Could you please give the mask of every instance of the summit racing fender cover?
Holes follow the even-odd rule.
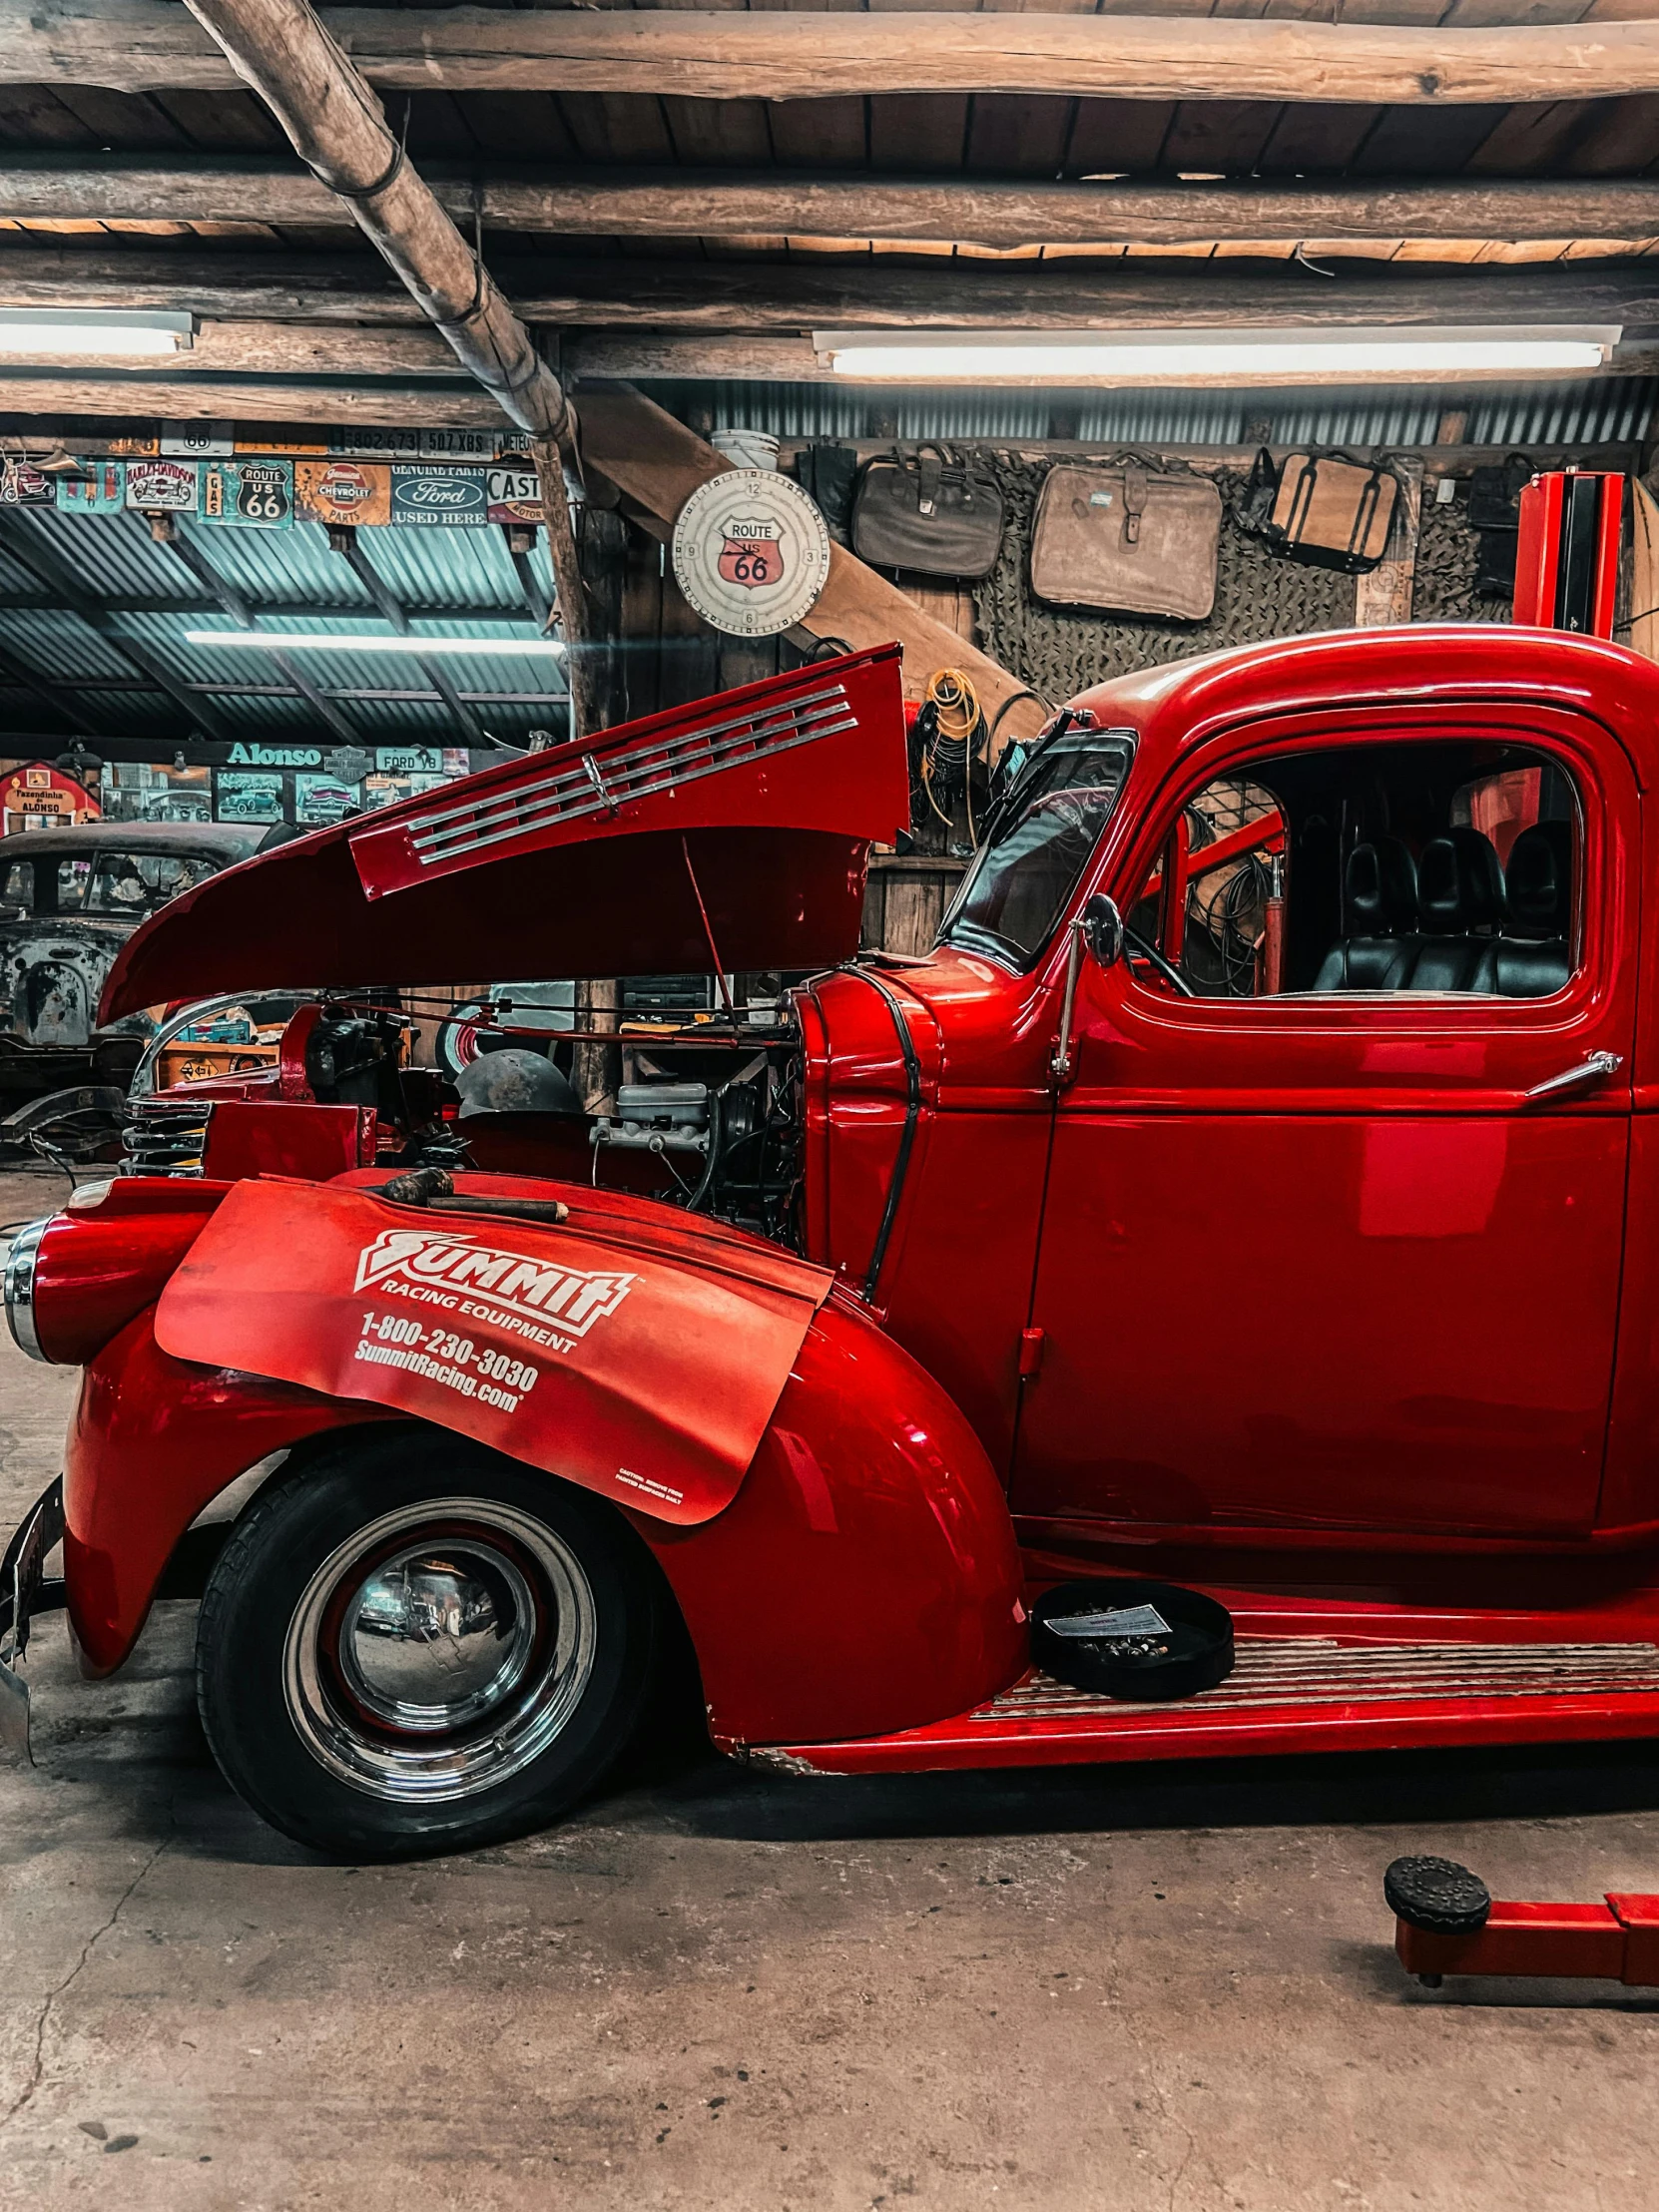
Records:
[[[360,1190],[270,1180],[237,1185],[173,1277],[157,1308],[156,1342],[172,1358],[268,1377],[340,1399],[370,1401],[455,1430],[656,1519],[688,1527],[719,1514],[736,1495],[831,1278],[822,1269],[746,1270],[734,1255],[667,1253],[620,1230],[615,1242],[593,1229],[394,1206]]]

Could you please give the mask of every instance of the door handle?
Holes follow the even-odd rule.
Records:
[[[1523,1093],[1523,1104],[1541,1102],[1587,1084],[1598,1082],[1615,1073],[1623,1065],[1622,1056],[1606,1051],[1596,1051],[1579,1065],[1550,1078]]]

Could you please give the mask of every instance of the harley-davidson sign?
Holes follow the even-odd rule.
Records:
[[[687,501],[676,524],[672,551],[676,578],[687,601],[712,626],[731,635],[773,636],[798,624],[816,602],[830,571],[830,540],[822,515],[805,491],[792,480],[768,470],[728,470],[701,485]]]

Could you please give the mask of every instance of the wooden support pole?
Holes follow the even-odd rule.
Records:
[[[1659,92],[1659,23],[1603,21],[1467,29],[1164,14],[819,12],[437,8],[325,10],[330,30],[363,79],[381,89],[568,92],[779,101],[880,93],[1037,94],[1148,100],[1293,101],[1414,107],[1591,100]],[[238,81],[221,51],[169,0],[5,0],[0,9],[0,80],[52,85],[102,85],[130,93],[173,89],[224,90]]]
[[[492,169],[487,164],[460,175],[429,172],[429,198],[453,220],[495,232],[650,239],[778,237],[966,244],[1002,249],[1038,244],[1101,247],[1357,240],[1643,240],[1659,236],[1659,178],[1639,177],[1502,179],[1460,178],[1221,182],[1032,182],[952,176],[813,175],[787,171]],[[356,204],[334,197],[317,179],[271,160],[144,161],[13,154],[0,162],[0,217],[22,222],[113,221],[243,222],[310,228],[350,225]],[[473,260],[457,231],[446,252],[453,317],[470,308]],[[840,16],[818,21],[882,22],[892,18]]]
[[[548,454],[573,444],[573,428],[563,390],[485,268],[412,166],[371,91],[304,0],[186,0],[191,12],[272,112],[314,177],[347,204],[359,227],[477,382]],[[542,466],[542,491],[568,656],[573,722],[578,732],[590,727],[584,666],[585,604],[573,545],[562,468]]]

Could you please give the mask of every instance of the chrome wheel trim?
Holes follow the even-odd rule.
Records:
[[[597,1648],[597,1607],[577,1555],[547,1526],[510,1506],[477,1497],[443,1497],[399,1508],[359,1527],[316,1568],[296,1603],[285,1634],[282,1659],[283,1693],[290,1720],[307,1751],[332,1777],[384,1803],[429,1805],[455,1802],[496,1788],[537,1760],[567,1726],[591,1679]]]

